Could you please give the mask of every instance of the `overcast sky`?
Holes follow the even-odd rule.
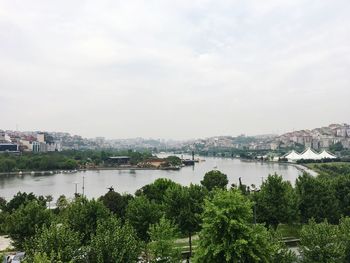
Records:
[[[223,135],[279,133],[295,129],[312,128],[335,123],[350,122],[350,0],[263,0],[221,1],[197,0],[93,1],[68,0],[52,1],[30,1],[0,0],[0,129],[32,130],[65,131],[88,137],[103,136],[110,138],[148,137],[181,139]]]

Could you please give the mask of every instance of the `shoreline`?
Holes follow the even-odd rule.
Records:
[[[42,175],[59,174],[57,173],[66,174],[89,171],[118,170],[153,170],[174,171],[178,171],[183,167],[179,168],[151,168],[131,167],[100,167],[96,168],[86,168],[82,169],[66,170],[58,170],[34,171],[30,170],[26,171],[6,172],[4,172],[0,173],[0,176],[7,175]]]
[[[25,171],[8,172],[4,172],[0,173],[0,176],[13,175],[21,175],[19,176],[28,175],[44,175],[57,174],[59,173],[64,174],[68,174],[80,172],[92,171],[115,170],[124,170],[128,171],[137,170],[152,170],[157,171],[155,170],[172,171],[180,171],[182,167],[176,168],[152,168],[130,167],[97,167],[93,168],[85,168],[70,170],[57,170],[37,171],[33,171],[29,170]],[[229,159],[237,159],[243,162],[267,163],[288,165],[294,167],[301,172],[305,172],[315,177],[319,175],[317,172],[301,164],[292,163],[286,162],[264,161],[252,159],[248,159],[233,157],[229,157]],[[218,157],[226,159],[225,157]]]

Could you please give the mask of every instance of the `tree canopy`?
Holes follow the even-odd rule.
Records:
[[[204,179],[200,183],[210,191],[214,189],[215,188],[225,189],[227,186],[228,182],[227,175],[217,170],[213,170],[209,172],[208,172],[204,175]]]
[[[206,199],[203,215],[203,226],[199,235],[200,237],[199,245],[195,255],[195,262],[207,263],[238,262],[246,263],[263,262],[270,262],[274,251],[273,245],[270,241],[268,232],[262,225],[251,225],[252,217],[252,203],[237,190],[224,191],[222,190],[217,190],[212,199]]]

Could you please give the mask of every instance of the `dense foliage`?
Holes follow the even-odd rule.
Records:
[[[252,203],[237,190],[224,191],[218,190],[212,199],[207,199],[205,205],[203,216],[203,228],[200,233],[200,238],[199,247],[194,260],[201,263],[240,262],[244,263],[265,262],[271,262],[279,250],[276,245],[270,237],[267,229],[260,225],[253,225],[251,222],[253,216],[252,209]]]
[[[104,220],[100,220],[97,226],[96,234],[92,236],[90,249],[91,247],[90,255],[89,255],[91,262],[104,263],[132,263],[137,262],[137,259],[141,251],[140,248],[138,239],[134,230],[129,224],[122,225],[121,221],[116,218],[112,216]]]
[[[176,226],[169,220],[164,217],[162,217],[158,223],[150,226],[148,233],[150,237],[150,242],[148,246],[150,262],[155,262],[172,263],[181,262],[181,252],[176,246],[176,239],[178,236],[178,231]]]
[[[181,261],[176,238],[188,238],[187,255],[192,256],[192,246],[195,262],[258,262],[287,263],[296,262],[293,253],[287,251],[280,241],[281,236],[269,227],[279,230],[279,226],[298,225],[302,224],[300,233],[301,243],[300,250],[302,257],[300,262],[350,262],[350,192],[350,174],[347,167],[340,164],[319,164],[323,172],[317,178],[303,173],[297,180],[294,187],[276,174],[270,175],[259,188],[244,186],[227,190],[228,177],[217,170],[207,173],[200,185],[182,186],[168,179],[157,179],[154,183],[147,185],[136,191],[135,195],[117,193],[112,188],[97,200],[78,197],[72,199],[61,196],[56,201],[57,209],[47,209],[52,201],[52,196],[36,196],[31,193],[19,193],[8,201],[0,198],[0,232],[10,236],[14,242],[16,249],[24,249],[27,253],[27,262],[75,262],[79,263],[92,262],[136,262],[142,258],[146,262],[177,262]]]
[[[91,151],[93,150],[85,151],[78,151],[70,150],[70,151],[43,153],[24,153],[19,155],[7,154],[0,154],[0,172],[29,171],[38,171],[61,170],[71,170],[88,165],[91,166],[96,166],[103,165],[107,161],[110,156],[126,156],[130,157],[130,163],[134,165],[152,156],[152,154],[148,152],[122,151]],[[176,162],[172,158],[171,161]]]
[[[281,223],[291,223],[296,221],[297,217],[297,197],[295,192],[290,182],[286,181],[283,181],[282,177],[275,174],[268,177],[263,183],[259,192],[255,192],[253,195],[253,199],[256,204],[256,210],[257,214],[258,222],[265,223],[274,227],[275,228]]]
[[[73,158],[68,157],[61,153],[50,153],[46,154],[30,154],[14,155],[0,154],[0,172],[7,172],[20,171],[25,170],[30,171],[41,170],[39,171],[56,170],[70,170],[78,168],[78,161]]]
[[[227,187],[228,182],[227,175],[217,170],[213,170],[211,171],[206,173],[201,183],[206,189],[210,191],[214,189],[214,188],[218,188],[223,189]]]

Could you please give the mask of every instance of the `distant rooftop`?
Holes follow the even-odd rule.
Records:
[[[130,159],[130,157],[128,156],[111,156],[113,157],[109,157],[109,159]]]

